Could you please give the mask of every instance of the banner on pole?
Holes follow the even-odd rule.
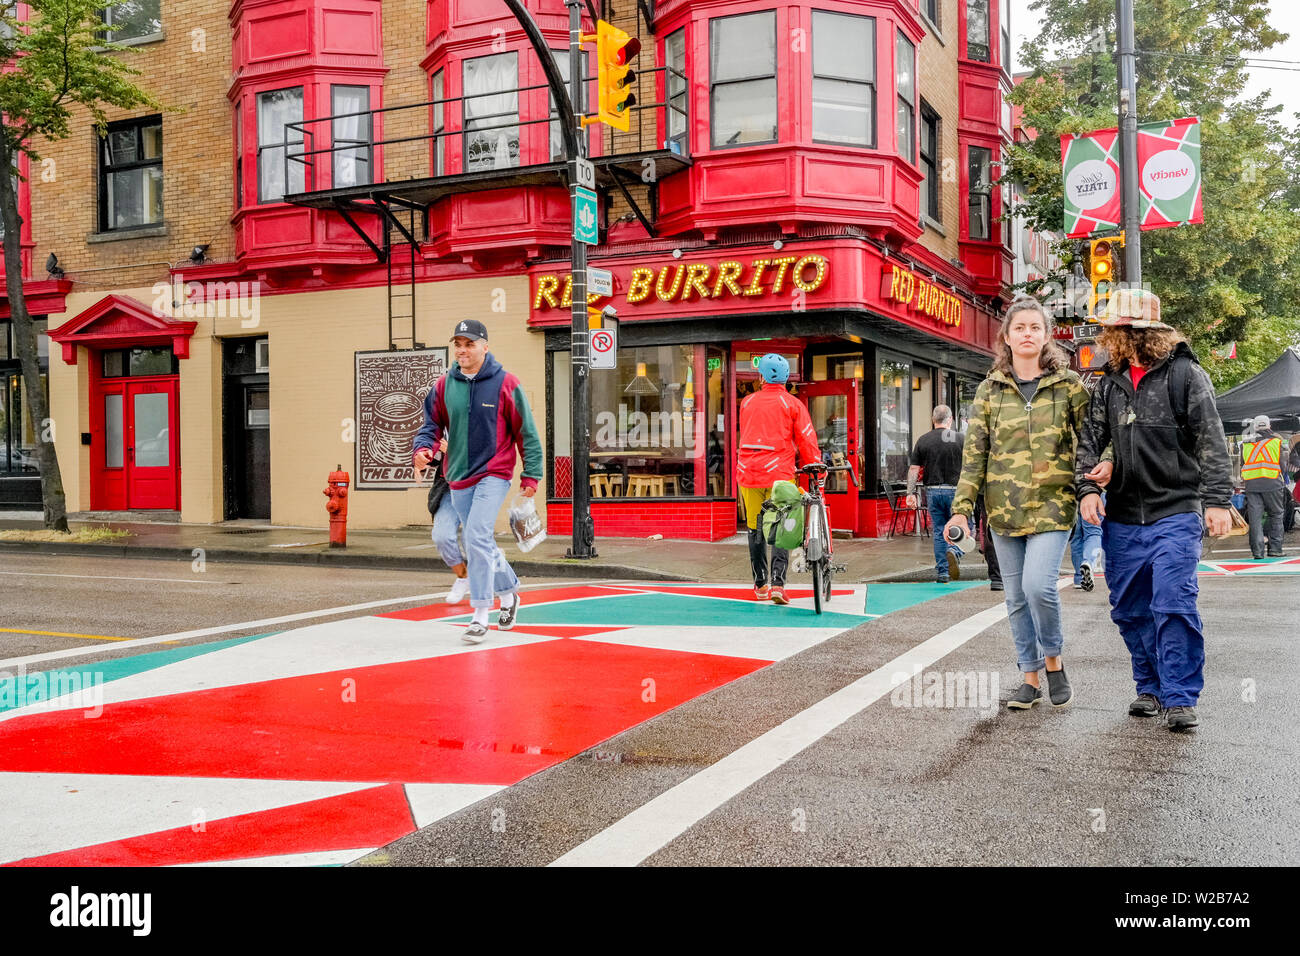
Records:
[[[1068,238],[1086,237],[1096,232],[1119,229],[1121,218],[1120,157],[1118,128],[1111,128],[1084,134],[1061,135],[1064,197],[1064,226]]]
[[[1139,174],[1139,219],[1141,231],[1203,222],[1199,117],[1139,124],[1136,130]],[[1118,127],[1081,134],[1061,135],[1065,230],[1068,238],[1080,238],[1122,228],[1120,158]]]
[[[1139,124],[1137,147],[1139,174],[1139,223],[1142,231],[1203,222],[1201,186],[1201,150],[1199,117],[1188,117],[1169,121]]]

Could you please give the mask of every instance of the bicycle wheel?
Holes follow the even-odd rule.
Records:
[[[829,562],[823,559],[811,564],[813,583],[813,592],[815,613],[821,614],[823,603],[823,579],[829,580]]]
[[[832,592],[832,587],[833,569],[830,555],[823,560],[824,569],[821,578],[821,582],[823,590],[823,603],[829,603]]]

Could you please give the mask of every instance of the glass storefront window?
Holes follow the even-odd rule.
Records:
[[[36,433],[27,413],[27,399],[23,377],[19,368],[18,353],[12,322],[0,322],[0,477],[37,477],[40,472]],[[42,317],[31,320],[37,335],[37,347],[41,384],[48,399],[48,339],[46,335],[46,320]]]
[[[974,402],[975,393],[981,380],[970,378],[958,378],[958,397],[957,408],[954,408],[954,419],[959,429],[964,436],[968,428],[970,415]]]
[[[725,352],[720,348],[697,345],[670,345],[619,349],[618,368],[591,374],[590,477],[594,497],[722,496],[729,493],[725,448]],[[555,497],[569,497],[572,493],[570,416],[560,413],[551,419]],[[552,353],[553,408],[570,408],[570,352]]]
[[[878,364],[878,429],[879,467],[881,479],[893,482],[905,482],[911,449],[912,365],[906,360],[881,357]]]

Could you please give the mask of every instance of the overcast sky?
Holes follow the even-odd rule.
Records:
[[[1273,27],[1289,35],[1287,40],[1275,47],[1251,55],[1263,58],[1300,61],[1300,4],[1292,0],[1271,0],[1270,22]],[[1286,109],[1284,116],[1299,109],[1294,95],[1288,103],[1280,93],[1300,87],[1300,72],[1254,69],[1251,73],[1246,95],[1250,97],[1266,90],[1271,90],[1273,102],[1283,104]],[[1036,37],[1038,32],[1038,15],[1029,10],[1030,0],[1011,0],[1016,69],[1022,69],[1020,54],[1024,44]],[[1300,63],[1290,65],[1293,70],[1300,70]]]

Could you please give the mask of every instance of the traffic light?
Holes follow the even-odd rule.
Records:
[[[636,75],[630,66],[642,48],[638,39],[604,21],[597,21],[598,99],[597,120],[624,132],[629,130],[630,109],[636,101],[632,88]]]
[[[1113,286],[1116,265],[1113,239],[1092,240],[1089,269],[1090,281],[1093,290],[1090,305],[1090,314],[1096,317],[1104,309]]]

